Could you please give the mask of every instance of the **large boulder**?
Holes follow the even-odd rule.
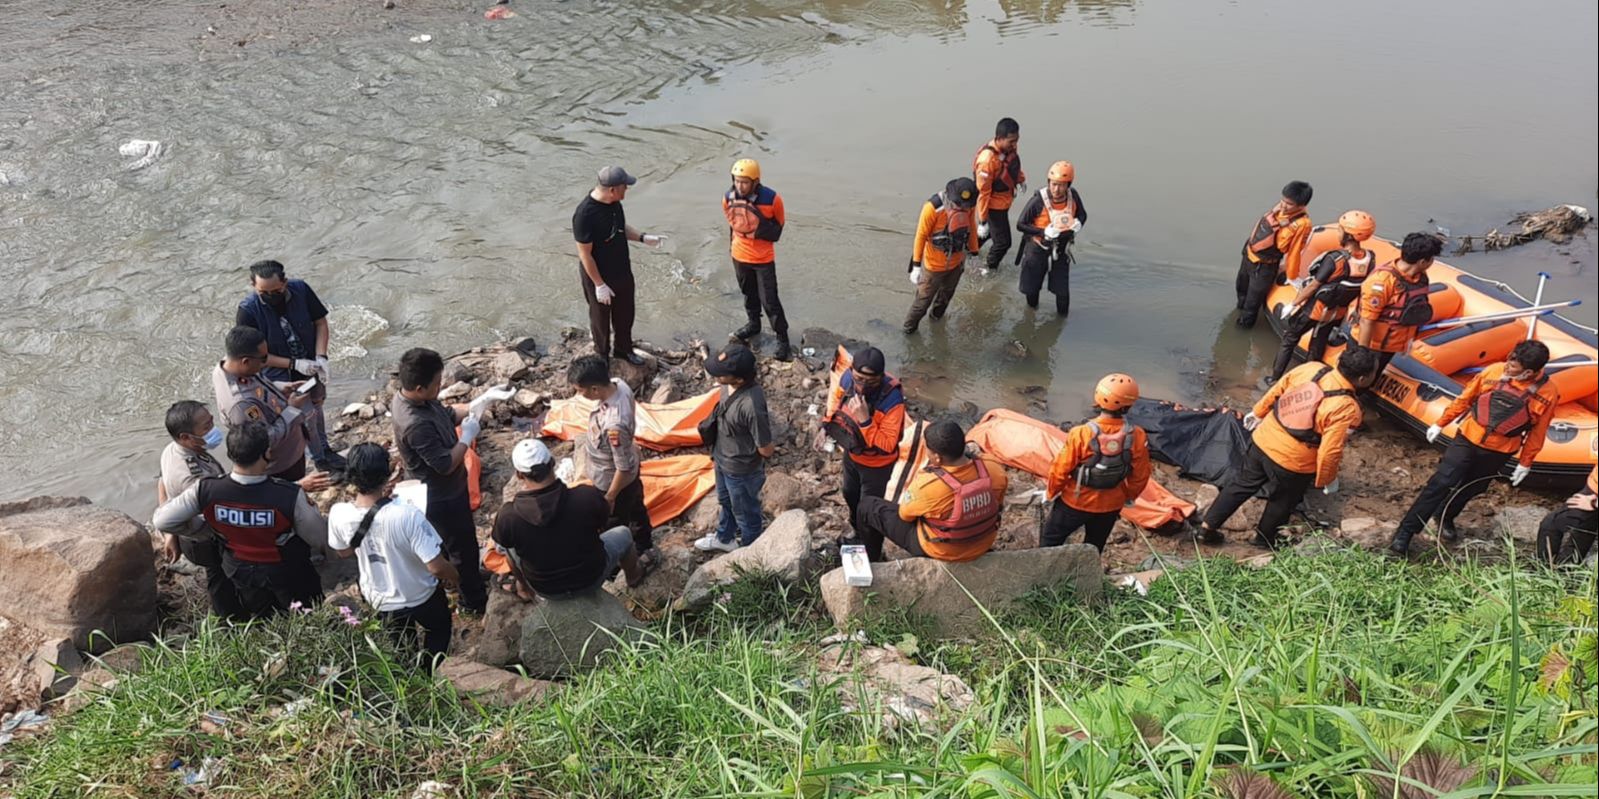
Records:
[[[506,707],[525,701],[541,699],[554,685],[548,681],[531,679],[509,671],[461,657],[447,656],[440,665],[438,675],[450,683],[462,699],[469,699],[484,705]]]
[[[809,578],[814,564],[808,518],[804,510],[791,510],[778,515],[753,544],[719,556],[699,566],[689,577],[677,606],[679,610],[696,610],[708,605],[719,588],[734,582],[744,573],[772,574],[792,584]]]
[[[619,639],[632,639],[642,632],[643,625],[632,616],[618,599],[601,589],[577,598],[557,601],[541,599],[524,621],[519,647],[521,663],[528,674],[542,678],[559,678],[594,666],[600,654],[614,647]]]
[[[1064,583],[1073,585],[1077,599],[1085,603],[1097,602],[1103,590],[1103,574],[1098,551],[1086,544],[1068,544],[1062,546],[988,553],[973,562],[949,563],[927,558],[911,558],[872,564],[873,582],[868,588],[847,586],[842,567],[821,576],[822,599],[840,629],[879,613],[907,611],[929,617],[936,633],[945,636],[974,636],[993,629],[978,606],[996,613],[1033,589]]]
[[[1532,505],[1515,505],[1501,508],[1498,512],[1492,529],[1486,537],[1499,541],[1507,533],[1518,542],[1532,543],[1536,541],[1538,530],[1543,520],[1550,512],[1550,508]]]
[[[92,505],[84,498],[41,497],[18,502],[0,503],[0,611],[22,620],[49,638],[67,638],[79,649],[102,651],[116,643],[147,637],[156,626],[156,571],[149,533],[126,514]]]
[[[524,600],[513,592],[495,589],[491,591],[483,618],[483,626],[470,655],[476,661],[495,667],[504,667],[518,662],[522,626],[538,604],[533,601]]]

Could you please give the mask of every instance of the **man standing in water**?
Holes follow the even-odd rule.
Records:
[[[643,365],[644,359],[634,351],[632,332],[636,312],[634,279],[627,242],[636,241],[653,248],[661,246],[664,236],[639,232],[626,223],[622,202],[629,188],[638,181],[619,166],[609,166],[599,171],[597,184],[578,206],[573,218],[573,233],[581,266],[581,285],[589,310],[590,326],[596,352],[599,356],[625,359],[635,365]]]
[[[761,315],[763,307],[778,341],[774,357],[785,362],[792,357],[786,317],[779,297],[775,266],[775,243],[780,239],[785,222],[784,202],[775,191],[761,183],[760,165],[754,159],[740,159],[731,168],[732,186],[722,200],[722,207],[730,228],[731,253],[737,282],[744,299],[747,322],[734,333],[733,337],[746,343],[761,332]]]
[[[1057,313],[1064,318],[1069,313],[1070,289],[1071,244],[1087,219],[1086,209],[1077,190],[1072,186],[1076,171],[1070,162],[1060,161],[1051,166],[1048,173],[1048,186],[1029,198],[1018,217],[1017,230],[1026,236],[1019,253],[1021,269],[1019,287],[1031,309],[1037,309],[1041,291],[1046,287],[1054,295]]]
[[[994,138],[982,146],[974,158],[973,175],[978,191],[976,210],[978,240],[991,239],[992,243],[986,258],[985,269],[996,270],[1012,244],[1008,211],[1017,195],[1025,190],[1025,174],[1022,169],[1018,151],[1019,137],[1019,122],[1006,116],[997,123]]]
[[[286,278],[284,265],[274,260],[262,260],[249,266],[252,291],[238,304],[235,325],[256,328],[266,338],[269,352],[263,376],[280,384],[305,381],[316,375],[320,381],[310,392],[311,404],[306,408],[307,444],[314,466],[321,471],[339,471],[345,467],[345,459],[331,448],[328,441],[323,406],[331,378],[328,363],[330,332],[327,309],[309,285],[302,280]]]
[[[922,207],[913,246],[913,255],[908,267],[912,281],[917,286],[915,299],[901,328],[905,334],[916,334],[920,322],[930,309],[933,321],[942,318],[960,282],[968,254],[975,257],[980,245],[974,230],[973,208],[977,198],[977,188],[970,179],[958,178],[949,182],[943,192],[933,195]]]
[[[1286,266],[1286,277],[1291,280],[1297,279],[1302,251],[1310,235],[1312,224],[1306,212],[1313,193],[1312,187],[1306,182],[1295,180],[1285,185],[1280,200],[1258,220],[1243,248],[1240,266],[1235,282],[1238,314],[1236,325],[1242,328],[1252,328],[1281,267]]]

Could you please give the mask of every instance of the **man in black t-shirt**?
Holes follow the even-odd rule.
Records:
[[[589,310],[591,332],[597,354],[603,357],[625,358],[635,365],[642,365],[644,361],[633,349],[632,329],[635,317],[635,287],[627,241],[638,241],[652,248],[659,247],[665,237],[639,232],[626,223],[622,202],[628,188],[638,181],[619,166],[609,166],[599,171],[597,185],[578,206],[573,218],[573,232],[581,267],[581,285]]]
[[[497,546],[508,553],[515,572],[524,585],[548,599],[571,598],[597,590],[619,568],[625,573],[629,587],[635,586],[644,578],[631,532],[625,525],[604,530],[611,510],[603,492],[590,484],[568,488],[555,474],[555,463],[544,443],[529,438],[515,445],[511,458],[521,490],[498,510],[491,535]]]

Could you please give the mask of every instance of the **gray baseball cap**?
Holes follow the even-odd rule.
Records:
[[[612,165],[601,169],[598,174],[598,185],[609,188],[624,185],[630,186],[636,184],[637,178],[633,177],[620,166]]]

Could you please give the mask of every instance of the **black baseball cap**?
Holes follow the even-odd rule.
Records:
[[[880,350],[874,347],[867,347],[853,355],[851,369],[870,375],[882,375],[886,367],[885,355]]]
[[[736,343],[730,343],[714,356],[708,357],[704,363],[704,367],[707,373],[713,376],[731,376],[746,380],[754,380],[756,373],[756,360],[754,354],[747,346]]]

